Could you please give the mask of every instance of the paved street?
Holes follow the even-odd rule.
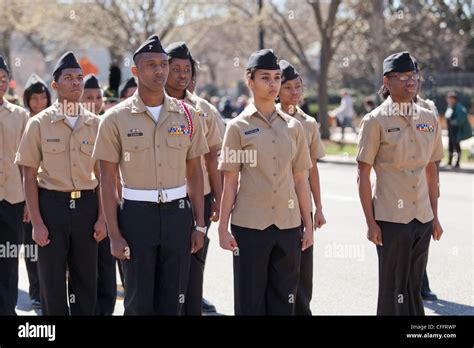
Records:
[[[319,164],[321,176],[324,211],[328,224],[321,230],[316,232],[314,256],[314,286],[312,306],[313,313],[317,315],[373,315],[376,310],[377,284],[377,259],[375,247],[365,238],[366,229],[364,217],[359,203],[356,182],[356,166],[327,163]],[[435,302],[424,302],[427,315],[474,315],[474,249],[473,218],[474,176],[470,174],[447,172],[441,172],[441,196],[439,214],[445,233],[440,242],[431,243],[428,272],[432,290],[438,294],[440,300]],[[204,294],[206,298],[216,305],[219,312],[225,315],[233,315],[233,291],[232,254],[219,248],[216,226],[213,224],[209,233],[211,239],[205,275]],[[20,301],[18,313],[25,315],[36,315],[30,308],[27,292],[28,284],[24,262],[20,264]],[[123,301],[117,301],[116,314],[123,314]]]

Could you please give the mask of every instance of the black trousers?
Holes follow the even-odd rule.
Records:
[[[131,259],[121,261],[125,279],[125,297],[124,301],[125,315],[180,315],[184,304],[190,265],[191,249],[191,229],[193,225],[193,215],[188,198],[184,198],[168,203],[154,203],[125,200],[119,209],[118,215],[119,225],[122,234],[129,244]]]
[[[383,246],[376,246],[379,260],[379,287],[377,315],[424,315],[424,309],[421,294],[422,279],[426,265],[432,228],[432,222],[422,223],[415,219],[406,224],[377,221],[382,231],[382,238]]]
[[[116,266],[116,259],[112,256],[110,246],[110,239],[107,237],[98,244],[98,258],[97,299],[95,311],[95,315],[112,315],[114,311],[117,296],[116,273],[115,264]]]
[[[31,257],[26,253],[24,258],[26,266],[29,283],[29,295],[31,300],[35,300],[39,301],[40,299],[39,279],[38,275],[37,260]],[[22,228],[23,236],[22,241],[26,249],[27,248],[38,248],[37,244],[33,241],[32,236],[32,227],[31,223],[23,223]]]
[[[0,201],[0,244],[2,247],[2,255],[0,255],[0,315],[16,315],[15,309],[17,301],[18,291],[18,258],[20,237],[21,231],[22,217],[24,202],[12,204],[4,200]]]
[[[449,156],[450,164],[451,162],[452,156],[455,151],[458,155],[458,162],[460,161],[461,151],[460,143],[458,133],[460,128],[456,125],[450,125],[452,126],[448,126],[448,136],[449,140],[448,144]]]
[[[311,247],[301,252],[301,260],[299,278],[296,300],[295,305],[295,315],[300,316],[311,316],[312,314],[310,307],[310,303],[312,298],[313,284],[313,245]]]
[[[263,230],[258,230],[232,225],[231,230],[238,244],[238,250],[234,251],[234,299],[235,315],[294,315],[295,299],[297,290],[301,258],[301,230],[300,226],[290,229],[280,229],[273,225]]]
[[[93,315],[97,296],[97,260],[98,246],[93,236],[95,223],[98,216],[98,206],[97,197],[94,191],[83,191],[81,198],[72,200],[67,193],[39,189],[39,203],[41,215],[49,233],[50,243],[44,247],[39,247],[38,256],[38,269],[41,303],[43,315]],[[66,290],[66,267],[69,273]]]
[[[311,316],[312,314],[310,307],[310,303],[312,298],[313,286],[313,245],[311,247],[301,252],[301,258],[300,269],[297,293],[295,307],[295,315],[300,316]],[[301,235],[303,232],[303,222],[302,220],[301,231]],[[311,220],[313,224],[313,214],[311,211]]]
[[[209,244],[210,241],[206,234],[203,248],[191,255],[190,268],[189,277],[183,314],[186,315],[198,316],[202,315],[203,284],[204,271],[206,258]],[[212,193],[204,196],[204,216],[208,230],[211,223],[210,219],[211,215]]]

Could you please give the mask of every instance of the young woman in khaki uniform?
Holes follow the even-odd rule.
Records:
[[[314,215],[314,229],[321,228],[326,222],[322,209],[320,189],[319,174],[317,164],[317,160],[324,156],[324,148],[320,137],[319,126],[315,119],[302,111],[298,106],[303,94],[303,83],[301,77],[291,64],[284,60],[280,60],[279,64],[282,71],[282,84],[279,95],[280,102],[277,106],[278,109],[293,117],[302,123],[304,130],[313,166],[310,170],[305,172],[306,184],[306,189],[311,211],[312,205],[312,200],[314,199],[316,209]],[[300,275],[298,285],[298,289],[296,298],[295,315],[311,315],[310,302],[312,297],[313,281],[313,246],[302,252],[301,259]]]
[[[306,184],[305,171],[311,168],[311,161],[302,125],[299,121],[276,109],[274,101],[280,89],[282,73],[272,50],[264,49],[251,54],[247,67],[247,83],[255,99],[234,119],[228,124],[223,142],[219,170],[224,171],[224,183],[219,230],[220,246],[234,252],[234,301],[236,315],[293,315],[299,274],[301,252],[313,245],[313,232]],[[301,235],[301,218],[305,226]],[[231,233],[228,229],[229,219],[231,223]]]
[[[25,107],[29,112],[29,116],[32,117],[51,106],[51,95],[45,82],[37,75],[34,72],[29,78],[26,85],[23,96],[23,102]],[[25,261],[29,283],[29,293],[33,308],[37,309],[41,308],[39,288],[39,282],[37,266],[37,262],[33,260],[25,254]],[[24,245],[36,245],[32,238],[32,226],[28,214],[26,214],[23,219],[23,241]]]
[[[368,227],[368,239],[376,245],[379,261],[379,289],[377,311],[377,315],[425,315],[421,295],[422,279],[427,260],[430,239],[439,240],[443,232],[437,213],[438,189],[438,179],[436,163],[444,156],[441,140],[441,128],[434,113],[415,104],[413,100],[417,92],[419,76],[412,57],[408,52],[399,52],[386,58],[383,64],[384,86],[389,95],[384,103],[363,118],[359,135],[358,154],[358,172],[359,194]],[[370,175],[373,166],[377,179],[372,191]]]

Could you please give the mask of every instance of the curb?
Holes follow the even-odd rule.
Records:
[[[321,163],[326,163],[344,165],[357,165],[355,158],[351,158],[345,159],[342,156],[339,160],[339,158],[327,158],[325,157],[317,161]],[[442,172],[459,173],[470,174],[474,174],[474,168],[467,168],[453,169],[448,168],[444,166],[442,166],[438,169]]]

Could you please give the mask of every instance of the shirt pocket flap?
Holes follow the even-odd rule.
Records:
[[[127,139],[123,144],[123,149],[126,151],[131,151],[133,152],[142,151],[150,147],[150,143],[147,143],[146,139]]]
[[[173,136],[171,137],[167,137],[166,141],[168,146],[172,148],[179,149],[184,149],[188,147],[190,142],[189,138],[186,136]]]
[[[92,156],[94,145],[88,144],[81,144],[81,151],[87,155],[90,156]]]
[[[66,148],[65,144],[61,143],[44,143],[42,146],[43,151],[46,153],[55,154],[64,152],[66,149]]]

